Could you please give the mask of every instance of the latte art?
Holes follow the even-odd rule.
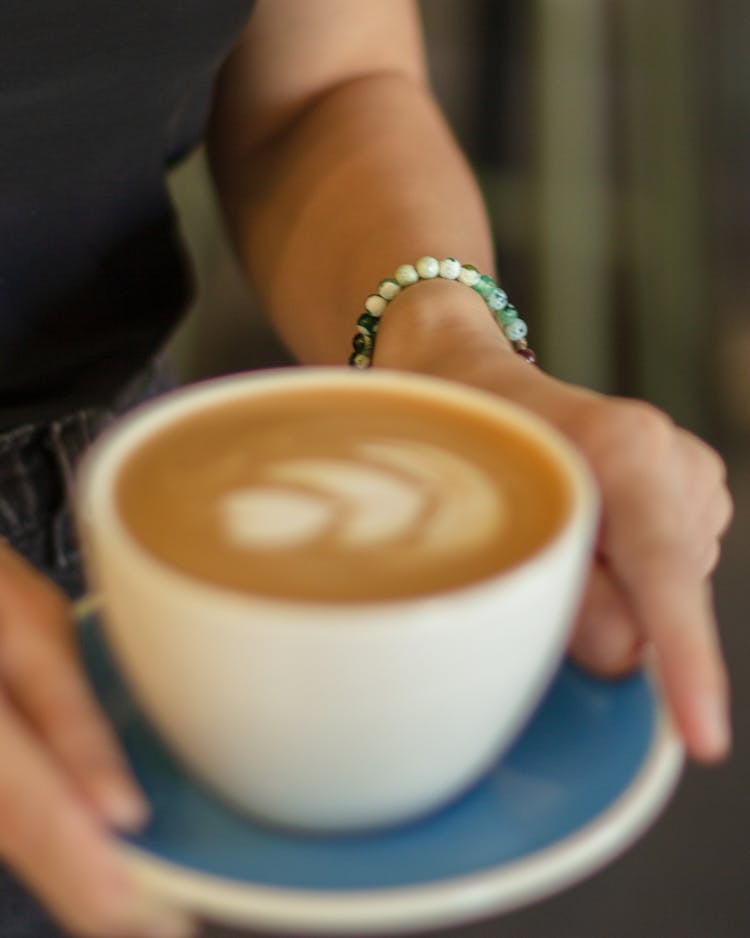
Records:
[[[484,472],[450,451],[428,443],[386,439],[361,442],[352,446],[351,460],[316,458],[288,458],[268,465],[260,484],[228,492],[220,502],[221,526],[228,540],[241,547],[278,550],[312,546],[325,541],[334,543],[341,549],[353,550],[407,543],[417,550],[434,554],[474,549],[486,543],[504,522],[503,496]]]
[[[282,599],[333,602],[376,601],[435,594],[490,577],[524,560],[550,538],[564,518],[569,498],[559,472],[539,448],[519,433],[473,411],[406,394],[379,393],[375,401],[364,386],[362,391],[278,394],[271,398],[239,399],[189,414],[145,440],[121,467],[117,489],[118,508],[129,531],[147,551],[175,570],[225,588]]]

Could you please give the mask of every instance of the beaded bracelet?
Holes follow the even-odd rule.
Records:
[[[528,326],[518,315],[518,311],[509,301],[507,293],[497,285],[493,278],[479,272],[472,264],[462,264],[454,258],[446,258],[440,261],[430,256],[421,257],[415,264],[405,264],[398,267],[393,277],[380,281],[378,292],[368,296],[364,303],[365,312],[357,320],[357,332],[353,339],[353,352],[348,361],[352,367],[363,369],[371,366],[380,319],[387,306],[403,289],[420,281],[438,278],[457,281],[473,289],[483,297],[488,308],[516,352],[530,363],[536,363],[536,356],[526,341]]]

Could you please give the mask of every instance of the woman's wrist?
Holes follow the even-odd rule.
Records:
[[[376,349],[373,358],[373,365],[430,373],[443,369],[448,361],[458,375],[471,363],[489,357],[494,360],[517,359],[511,344],[491,316],[482,297],[474,291],[455,281],[437,279],[422,282],[403,291],[390,302],[379,323]]]

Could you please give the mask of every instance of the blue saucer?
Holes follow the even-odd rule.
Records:
[[[594,872],[627,847],[652,822],[672,792],[682,766],[682,750],[667,721],[649,676],[640,673],[619,681],[601,681],[566,663],[520,739],[479,784],[438,814],[399,828],[365,835],[328,837],[294,834],[262,825],[228,807],[183,771],[139,712],[106,648],[95,614],[81,622],[80,641],[84,663],[97,695],[122,740],[136,774],[153,805],[153,818],[143,834],[122,839],[127,857],[147,886],[172,900],[218,920],[274,930],[326,933],[380,933],[440,927],[515,908],[557,891]]]

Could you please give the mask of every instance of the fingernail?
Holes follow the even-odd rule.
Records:
[[[699,733],[701,738],[700,743],[701,755],[705,758],[710,760],[723,758],[729,753],[731,746],[731,732],[728,712],[723,700],[713,694],[707,694],[696,701],[696,711]]]

